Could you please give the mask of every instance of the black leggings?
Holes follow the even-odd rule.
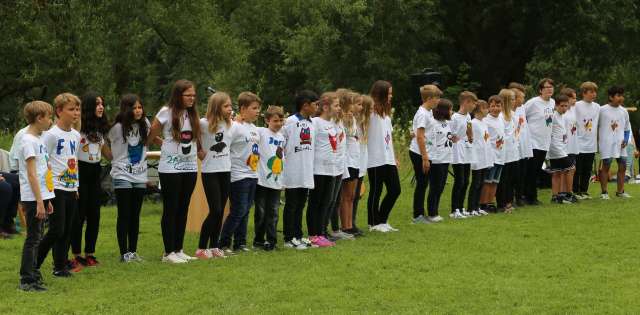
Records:
[[[14,221],[17,214],[17,206],[20,199],[20,187],[18,175],[10,173],[0,172],[0,174],[4,179],[4,181],[0,181],[0,230],[6,229],[11,231],[14,227]]]
[[[285,190],[285,205],[283,211],[283,225],[284,241],[287,242],[295,238],[299,240],[303,237],[302,226],[302,218],[304,209],[309,193],[309,189],[305,188],[291,188]]]
[[[333,201],[330,212],[323,226],[324,230],[323,231],[324,235],[327,235],[328,230],[327,229],[330,220],[332,231],[340,231],[340,225],[339,212],[341,193],[342,184],[341,175],[339,180],[337,190],[336,196]]]
[[[479,210],[479,204],[482,187],[484,180],[485,174],[487,169],[481,169],[477,170],[472,170],[472,180],[469,188],[468,197],[468,210],[470,211]]]
[[[401,192],[401,189],[398,172],[396,165],[389,165],[384,165],[372,168],[368,168],[370,187],[367,207],[368,211],[368,222],[371,227],[380,224],[387,223],[390,213],[395,203]],[[387,192],[381,203],[380,202],[383,185],[385,186]]]
[[[574,174],[573,189],[574,193],[587,193],[588,191],[591,175],[592,166],[595,158],[595,153],[581,153],[577,155],[576,162],[576,170]]]
[[[429,175],[429,193],[427,199],[428,216],[433,217],[438,216],[439,211],[438,210],[441,196],[445,186],[448,174],[449,163],[443,163],[441,164],[431,164]]]
[[[323,235],[323,228],[328,220],[336,194],[338,193],[339,184],[342,176],[314,175],[314,189],[310,190],[307,212],[307,226],[309,236],[316,236]]]
[[[539,175],[542,171],[542,166],[546,157],[547,151],[540,150],[534,149],[533,152],[534,156],[528,159],[527,162],[526,180],[525,184],[524,189],[525,196],[528,201],[533,202],[538,199],[537,186]]]
[[[161,226],[165,253],[179,252],[183,249],[183,245],[190,199],[196,183],[197,175],[196,171],[187,173],[159,173],[163,202],[163,212],[161,222]]]
[[[100,183],[101,167],[100,163],[89,163],[78,160],[79,174],[82,178],[82,182],[78,189],[79,197],[78,214],[72,228],[71,243],[72,253],[77,255],[81,254],[82,235],[83,226],[86,221],[85,242],[84,253],[94,254],[99,230],[101,187]]]
[[[524,195],[524,189],[527,176],[527,165],[529,158],[524,158],[519,160],[515,171],[514,186],[514,197],[518,200],[523,199]]]
[[[206,197],[209,208],[209,212],[202,225],[200,234],[199,245],[199,249],[215,248],[219,248],[219,241],[225,205],[229,196],[230,180],[230,172],[218,172],[216,173],[202,173],[202,179]]]
[[[508,204],[513,203],[514,195],[514,191],[513,186],[516,180],[517,170],[517,165],[518,161],[510,162],[505,164],[503,168],[499,184],[498,185],[496,193],[496,200],[498,207],[504,207]]]
[[[452,164],[452,166],[454,177],[454,182],[453,187],[451,193],[451,213],[455,212],[456,209],[461,210],[464,208],[464,200],[467,194],[467,189],[469,184],[470,170],[470,164]]]
[[[421,155],[415,153],[410,151],[409,153],[411,161],[413,165],[414,174],[416,182],[416,186],[414,191],[413,200],[413,217],[415,218],[425,214],[425,199],[426,191],[428,187],[428,173],[424,174],[422,164],[422,159]]]
[[[56,189],[54,189],[55,197],[52,201],[54,209],[53,213],[48,216],[49,226],[47,232],[41,241],[38,247],[38,268],[42,265],[48,254],[49,250],[52,250],[55,270],[63,270],[67,260],[70,243],[71,229],[73,221],[77,213],[77,207],[78,201],[76,197],[77,192],[73,192]]]
[[[139,231],[140,214],[144,196],[145,190],[144,188],[117,188],[114,189],[117,201],[117,227],[116,225],[118,243],[121,256],[129,252],[137,252],[137,246]]]
[[[352,215],[352,228],[354,229],[358,229],[356,224],[357,220],[356,221],[357,216],[357,212],[360,199],[362,183],[363,183],[364,177],[359,177],[357,180],[355,193],[354,195]]]

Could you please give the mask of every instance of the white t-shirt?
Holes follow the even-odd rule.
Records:
[[[449,125],[450,121],[446,120],[438,121],[434,119],[433,124],[429,129],[425,130],[427,150],[429,154],[429,159],[432,164],[440,164],[451,163],[452,159],[452,150],[453,142],[452,140],[453,136]]]
[[[631,129],[629,115],[626,109],[621,106],[614,107],[608,104],[600,107],[598,127],[599,150],[601,159],[625,157],[627,156],[627,150],[622,148],[622,144],[624,140],[624,131],[630,131]]]
[[[285,138],[284,154],[285,158],[286,166],[283,170],[282,183],[285,188],[306,188],[310,189],[314,188],[313,169],[314,171],[314,147],[313,143],[315,136],[315,132],[313,124],[311,120],[303,117],[299,113],[288,117],[281,131]]]
[[[18,162],[20,190],[20,201],[37,201],[29,183],[26,164],[26,160],[33,157],[35,160],[36,170],[36,174],[39,184],[40,193],[43,201],[51,199],[55,197],[53,179],[51,168],[48,162],[49,156],[45,145],[41,138],[25,132],[21,135],[20,147],[16,151]]]
[[[340,151],[339,147],[344,140],[344,134],[337,124],[332,121],[328,121],[320,117],[315,117],[312,119],[315,132],[314,143],[314,174],[318,175],[337,176],[343,174],[344,170],[344,159],[340,155]],[[340,139],[340,134],[342,134],[342,139]]]
[[[549,152],[548,150],[547,157],[550,159],[556,159],[563,158],[567,156],[567,151],[566,153],[568,137],[567,133],[566,124],[564,119],[564,115],[560,114],[556,111],[552,117],[552,131]]]
[[[520,158],[529,158],[533,157],[533,149],[532,144],[530,138],[530,134],[526,117],[524,106],[519,106],[515,112],[514,119],[516,122],[516,132],[515,134],[519,149]]]
[[[282,172],[284,164],[284,151],[285,137],[279,132],[275,133],[268,128],[257,128],[260,138],[259,151],[262,157],[259,161],[258,170],[258,185],[269,188],[279,190],[283,188],[282,183]]]
[[[22,137],[26,132],[29,126],[26,126],[18,131],[15,135],[13,139],[12,145],[10,149],[9,160],[10,170],[14,171],[18,170],[19,164],[19,160],[21,159],[19,151],[22,143]]]
[[[43,141],[47,148],[49,155],[55,189],[67,191],[77,191],[79,184],[79,180],[77,162],[77,158],[80,141],[80,133],[73,128],[69,131],[64,131],[55,125],[50,129],[43,133]]]
[[[218,122],[216,133],[211,133],[209,130],[209,123],[206,118],[202,118],[200,121],[202,148],[206,153],[205,157],[202,161],[201,168],[202,173],[230,172],[231,168],[230,152],[231,134],[231,125],[229,125],[225,122]]]
[[[125,140],[123,136],[122,124],[116,123],[109,131],[107,136],[109,140],[113,158],[111,162],[111,169],[110,174],[113,179],[124,180],[133,183],[147,183],[147,162],[146,157],[147,147],[141,137],[138,124],[132,124],[131,128]],[[149,133],[150,125],[149,121],[145,119],[147,126],[147,133]]]
[[[104,144],[104,138],[101,133],[97,133],[97,138],[97,142],[92,142],[85,134],[81,132],[80,146],[80,150],[78,152],[78,160],[89,163],[100,163],[101,157],[101,149]]]
[[[232,122],[230,151],[231,167],[230,181],[235,182],[247,178],[258,178],[257,171],[260,155],[259,147],[260,143],[260,136],[257,128],[253,123],[243,122],[236,122]]]
[[[489,139],[491,146],[493,154],[493,163],[497,165],[504,165],[505,163],[504,137],[505,137],[504,130],[505,132],[504,121],[501,116],[497,117],[493,117],[492,115],[487,115],[483,120],[487,125],[487,130],[489,134]]]
[[[359,139],[360,133],[357,126],[356,120],[357,119],[353,118],[353,123],[350,131],[345,128],[346,140],[346,153],[345,162],[347,168],[351,168],[360,169],[360,143]]]
[[[426,133],[427,129],[432,127],[434,123],[432,111],[427,109],[422,106],[420,106],[416,112],[413,119],[412,126],[412,130],[415,136],[411,140],[410,147],[410,151],[419,155],[421,154],[417,141],[417,132],[419,128],[424,128]]]
[[[573,154],[575,155],[579,153],[577,131],[577,122],[575,114],[575,106],[569,109],[563,116],[564,121],[568,139],[567,140],[567,154]]]
[[[531,99],[523,105],[525,110],[527,122],[529,126],[530,139],[532,144],[533,149],[548,151],[550,145],[552,118],[555,106],[555,100],[551,98],[547,101],[545,101],[539,96]]]
[[[475,118],[472,121],[473,138],[474,140],[472,144],[475,158],[476,156],[474,163],[471,163],[471,169],[476,170],[485,169],[493,166],[494,154],[491,145],[490,140],[490,136],[488,132],[488,128],[486,123],[482,120]]]
[[[515,113],[511,112],[511,119],[506,119],[502,112],[499,116],[503,119],[504,127],[504,143],[505,163],[509,163],[520,160],[519,147],[515,137],[516,129],[516,125],[513,118]]]
[[[578,126],[577,133],[578,149],[580,153],[594,153],[598,150],[597,137],[599,118],[599,112],[601,107],[598,103],[594,102],[589,103],[581,100],[574,105],[576,121]]]
[[[180,139],[179,143],[173,139],[172,130],[172,110],[167,107],[162,107],[155,117],[162,125],[162,132],[163,142],[161,148],[161,155],[158,168],[158,172],[163,173],[174,173],[197,172],[197,151],[196,138],[193,134],[190,119],[185,109],[181,118]]]
[[[452,164],[471,164],[475,159],[473,152],[472,145],[467,136],[467,130],[472,131],[471,117],[468,113],[464,115],[457,112],[451,116],[450,126],[452,134],[458,137],[459,140],[453,144],[452,153]]]
[[[372,113],[370,117],[370,123],[368,133],[368,140],[367,145],[368,155],[367,168],[372,168],[384,165],[396,165],[392,135],[393,129],[390,116],[382,117],[375,113]]]

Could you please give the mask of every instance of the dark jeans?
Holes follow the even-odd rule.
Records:
[[[356,224],[357,220],[357,212],[360,199],[362,183],[363,183],[364,177],[359,177],[357,180],[355,193],[354,195],[352,217],[352,228],[354,229],[358,229]]]
[[[309,189],[305,188],[293,188],[289,189],[285,189],[285,205],[283,211],[283,225],[284,241],[287,242],[294,238],[299,239],[303,238],[302,225],[302,218],[303,212],[309,193]]]
[[[547,151],[545,151],[534,149],[533,152],[534,156],[528,159],[527,162],[526,180],[524,188],[525,196],[528,201],[536,201],[538,198],[537,186],[539,175],[542,170],[541,168],[546,157]]]
[[[99,163],[89,163],[78,160],[79,171],[78,175],[82,177],[82,182],[78,189],[79,196],[78,215],[74,221],[72,229],[71,240],[72,254],[81,254],[82,234],[83,226],[86,221],[85,243],[84,253],[95,253],[95,249],[99,231],[101,190],[100,181],[101,167]]]
[[[439,211],[438,210],[441,196],[445,186],[448,174],[449,163],[443,163],[441,164],[431,164],[429,175],[429,193],[427,198],[427,202],[428,214],[431,217],[438,216]]]
[[[37,281],[42,278],[37,262],[38,258],[38,249],[44,227],[44,220],[41,220],[36,217],[37,209],[37,204],[34,200],[29,202],[23,202],[27,226],[27,233],[23,248],[20,271],[21,283],[32,283]],[[46,210],[51,200],[44,200],[45,211]]]
[[[216,173],[202,173],[202,177],[203,185],[209,208],[209,212],[206,218],[203,222],[200,233],[199,244],[199,249],[215,248],[219,248],[219,241],[222,224],[222,220],[224,216],[224,209],[229,196],[230,178],[230,172],[218,172]]]
[[[266,234],[266,239],[271,245],[275,245],[277,242],[278,209],[280,204],[280,190],[264,187],[257,184],[255,198],[254,225],[255,229],[254,244],[265,244],[265,236]]]
[[[421,155],[415,153],[410,151],[409,153],[411,161],[413,165],[414,174],[416,182],[416,186],[414,191],[413,200],[413,217],[415,218],[421,215],[425,215],[425,199],[426,191],[428,187],[428,178],[429,174],[423,172],[422,163],[422,159]]]
[[[197,177],[197,172],[191,172],[187,173],[159,173],[163,203],[163,212],[161,222],[161,226],[164,246],[166,254],[179,251],[183,249],[183,245],[189,206],[192,193],[194,189]]]
[[[144,196],[145,190],[144,188],[119,188],[114,190],[117,201],[117,236],[120,253],[120,255],[130,252],[137,252],[137,246],[139,231],[140,214]]]
[[[17,214],[17,208],[20,197],[20,189],[19,178],[17,174],[1,172],[0,173],[4,179],[4,181],[0,181],[0,230],[5,229],[12,229],[14,225],[14,221]]]
[[[220,247],[230,247],[232,235],[235,249],[246,245],[246,238],[249,213],[255,199],[257,180],[256,178],[245,178],[231,183],[230,194],[230,212],[223,225],[220,240]]]
[[[38,268],[42,265],[48,254],[49,250],[52,250],[55,270],[62,270],[65,266],[68,257],[68,253],[70,244],[71,228],[77,214],[77,209],[78,201],[76,197],[76,192],[72,192],[56,189],[54,189],[55,197],[52,202],[54,209],[53,213],[48,216],[48,221],[49,227],[38,248]]]
[[[592,166],[595,158],[595,153],[581,153],[577,155],[576,162],[576,170],[574,174],[573,189],[574,193],[587,193],[588,191],[591,175]]]
[[[323,231],[325,224],[328,220],[336,194],[337,196],[341,176],[314,175],[314,189],[310,190],[309,195],[309,199],[307,211],[307,226],[309,236],[314,236],[323,235]]]
[[[487,169],[481,169],[477,170],[472,170],[472,180],[469,188],[468,197],[468,210],[470,211],[479,210],[479,204],[482,187],[484,181],[485,173]]]
[[[464,201],[467,194],[467,189],[469,184],[470,170],[470,164],[452,164],[452,167],[454,175],[454,182],[451,194],[451,209],[452,213],[457,209],[462,210],[464,207]]]
[[[527,165],[529,158],[525,158],[520,160],[519,159],[515,172],[514,185],[514,197],[518,200],[523,198],[525,193],[524,190],[525,184],[527,177]]]
[[[339,231],[340,229],[339,209],[340,205],[341,191],[342,184],[341,175],[339,180],[337,184],[337,192],[330,209],[330,212],[324,222],[323,229],[323,234],[328,236],[327,229],[329,221],[330,219],[331,227],[332,231]]]
[[[374,226],[380,224],[387,223],[391,211],[395,203],[401,192],[398,170],[395,165],[383,165],[373,168],[368,168],[368,172],[370,185],[369,196],[367,205],[369,218],[368,219],[369,225]],[[383,185],[385,186],[387,193],[380,204],[380,201]]]
[[[504,207],[508,204],[513,203],[514,195],[514,191],[513,187],[516,180],[517,165],[517,161],[514,162],[506,163],[503,168],[500,181],[497,188],[496,195],[496,201],[498,207]]]

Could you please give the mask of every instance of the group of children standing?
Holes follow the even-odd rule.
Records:
[[[363,176],[368,175],[370,184],[367,205],[368,231],[385,232],[398,231],[387,221],[401,190],[393,141],[391,114],[392,86],[388,81],[376,81],[366,96],[344,88],[319,95],[306,89],[295,96],[296,112],[286,118],[282,107],[269,106],[262,112],[264,127],[254,125],[261,114],[262,99],[250,92],[241,92],[237,98],[238,112],[233,114],[231,96],[219,91],[209,97],[205,117],[199,118],[195,85],[185,79],[174,83],[169,100],[149,122],[139,96],[131,94],[122,95],[116,120],[110,124],[104,111],[104,97],[90,92],[81,98],[66,92],[55,97],[54,107],[43,101],[32,101],[24,106],[24,116],[29,125],[15,135],[11,156],[19,173],[21,197],[27,218],[27,232],[21,264],[21,290],[44,291],[40,266],[53,248],[53,276],[68,277],[85,266],[99,265],[95,256],[100,214],[100,160],[111,160],[111,177],[117,201],[117,235],[121,262],[142,261],[137,249],[141,206],[147,186],[147,150],[151,144],[160,145],[159,176],[163,202],[161,228],[164,247],[163,262],[184,263],[196,259],[212,259],[250,250],[246,242],[250,209],[255,203],[253,247],[269,251],[276,248],[280,195],[284,189],[283,227],[284,247],[302,250],[312,247],[332,247],[338,239],[353,239],[364,234],[355,224]],[[537,87],[540,95],[524,103],[524,87],[517,83],[484,101],[467,91],[460,93],[457,113],[435,84],[419,88],[423,101],[413,120],[410,154],[416,181],[413,203],[413,223],[442,222],[438,209],[450,167],[454,176],[451,200],[451,219],[485,215],[500,208],[511,213],[515,205],[538,204],[535,180],[545,158],[550,158],[549,172],[553,173],[553,202],[572,203],[586,198],[591,167],[598,142],[602,163],[603,200],[607,196],[605,178],[612,160],[617,159],[622,174],[630,132],[628,113],[621,107],[623,90],[615,86],[609,90],[610,104],[602,107],[594,102],[597,86],[587,81],[581,87],[583,100],[575,104],[575,91],[566,89],[553,101],[553,81],[544,78]],[[196,184],[199,161],[209,212],[202,225],[197,249],[193,257],[184,252],[184,238],[190,199]],[[628,197],[622,185],[619,178],[617,197]],[[229,198],[231,211],[224,220],[224,208]],[[302,228],[305,205],[307,238]],[[84,256],[81,246],[86,222]],[[428,187],[427,214],[423,204]],[[51,116],[54,112],[57,120],[51,129]],[[45,219],[49,222],[43,238]],[[67,259],[70,247],[74,258]]]

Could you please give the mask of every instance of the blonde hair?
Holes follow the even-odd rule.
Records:
[[[241,92],[238,97],[238,108],[242,108],[250,106],[253,102],[258,102],[260,106],[261,104],[262,106],[262,100],[255,94],[254,93],[245,91],[246,92]]]
[[[470,100],[474,102],[476,102],[478,99],[475,93],[468,91],[464,91],[460,93],[458,99],[459,103],[461,104],[465,101]]]
[[[32,124],[36,122],[37,118],[41,116],[49,116],[52,114],[53,110],[52,106],[48,103],[43,101],[33,101],[26,104],[23,109],[23,114],[28,124]]]
[[[589,81],[585,82],[583,82],[580,86],[581,95],[588,91],[592,91],[597,92],[598,88],[597,84],[593,82]]]
[[[352,105],[357,101],[358,94],[348,89],[341,88],[336,91],[341,109],[341,113],[339,117],[335,121],[343,123],[345,128],[348,132],[352,132],[354,125],[353,119],[348,119],[349,117],[353,117],[351,110]]]
[[[265,109],[264,116],[265,122],[269,119],[274,116],[279,116],[280,118],[284,118],[284,111],[282,107],[281,106],[273,105],[269,105],[266,110]]]
[[[420,87],[420,93],[422,101],[424,102],[431,98],[439,97],[443,94],[441,90],[435,85],[425,85]]]
[[[338,97],[337,93],[333,92],[324,92],[320,97],[317,102],[318,108],[317,106],[316,116],[320,116],[324,111],[323,107],[325,106],[329,106],[330,107],[331,105]]]
[[[520,91],[524,96],[526,92],[526,89],[524,85],[520,83],[516,82],[510,82],[508,86],[509,89],[514,89]]]
[[[362,95],[362,108],[359,121],[357,122],[361,130],[362,134],[362,139],[360,139],[360,143],[367,143],[368,135],[368,131],[370,120],[370,118],[374,102],[372,98],[368,95]]]
[[[476,113],[482,112],[481,111],[483,107],[486,108],[488,107],[488,103],[484,100],[480,99],[479,101],[478,99],[476,106],[472,112],[475,116]]]
[[[217,131],[219,123],[224,121],[228,127],[232,126],[231,125],[231,115],[225,118],[222,111],[223,107],[227,102],[231,103],[231,98],[227,93],[223,92],[217,92],[209,97],[206,115],[206,118],[209,124],[208,129],[210,133],[214,133]]]
[[[502,100],[502,112],[505,120],[511,120],[511,114],[513,106],[513,100],[511,99],[515,98],[515,93],[510,89],[501,89],[499,93],[499,96]]]

